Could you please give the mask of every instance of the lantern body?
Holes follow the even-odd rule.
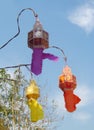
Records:
[[[28,33],[28,47],[33,49],[34,48],[43,48],[44,49],[49,47],[49,36],[47,32],[43,30],[43,28],[39,20],[37,19],[34,25],[34,26],[33,30]]]
[[[77,84],[76,82],[76,78],[73,74],[72,76],[71,69],[67,66],[63,69],[63,73],[64,74],[60,75],[59,80],[59,87],[62,88],[60,89],[64,91],[69,89],[72,90],[70,89],[74,90],[75,89]]]
[[[29,85],[26,89],[26,96],[28,99],[32,98],[36,99],[40,96],[40,92],[39,88],[34,80],[33,79],[30,83],[30,87]]]
[[[70,80],[66,80],[66,76],[65,75],[61,75],[59,79],[60,79],[59,82],[59,87],[62,88],[60,89],[64,91],[69,89],[73,89],[73,91],[76,87],[76,78],[73,74]]]

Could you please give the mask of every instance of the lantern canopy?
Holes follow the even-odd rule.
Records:
[[[28,47],[33,49],[34,48],[43,48],[44,49],[49,47],[49,40],[48,42],[49,37],[48,32],[44,31],[42,25],[39,20],[40,19],[36,18],[36,21],[34,25],[33,30],[28,33]]]
[[[35,81],[36,80],[32,80],[31,82],[30,80],[30,84],[26,89],[26,96],[29,100],[31,98],[38,99],[36,98],[40,97],[40,90]]]

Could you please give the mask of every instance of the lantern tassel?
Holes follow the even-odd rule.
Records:
[[[63,92],[65,93],[64,94],[65,106],[67,110],[67,111],[72,112],[76,110],[76,104],[78,104],[81,100],[79,97],[74,94],[73,95],[73,90],[67,90]]]
[[[43,53],[43,48],[34,48],[33,51],[32,57],[31,70],[34,74],[39,75],[42,71],[42,61],[43,59],[47,59],[48,58],[50,60],[57,61],[58,57],[48,53]]]
[[[36,121],[40,120],[44,118],[44,114],[42,106],[38,103],[38,101],[33,98],[31,98],[27,103],[30,109],[30,117],[32,122],[38,122]]]

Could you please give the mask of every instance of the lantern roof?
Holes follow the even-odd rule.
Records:
[[[38,17],[36,17],[36,19],[35,23],[33,27],[33,30],[37,31],[40,30],[38,31],[43,30],[43,27],[41,23],[40,22]]]
[[[67,64],[63,69],[63,74],[66,75],[72,75],[71,69]]]
[[[34,97],[38,98],[40,95],[40,90],[35,81],[36,80],[32,80],[31,79],[30,84],[26,89],[26,96],[29,96],[29,99],[30,97]],[[32,95],[30,96],[28,95]]]

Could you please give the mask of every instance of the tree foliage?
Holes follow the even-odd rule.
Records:
[[[42,120],[35,123],[31,122],[29,117],[30,113],[28,107],[26,103],[27,102],[26,99],[25,94],[24,94],[26,86],[29,84],[29,81],[24,77],[20,68],[17,68],[13,73],[13,74],[8,73],[7,70],[3,69],[0,69],[0,128],[1,126],[0,130],[4,130],[4,126],[6,130],[40,130],[44,130],[48,129],[50,130],[49,126],[50,126],[51,123],[57,120],[57,116],[56,112],[57,106],[54,100],[51,102],[51,106],[49,110],[49,105],[47,104],[48,100],[48,96],[45,94],[43,98],[42,96],[39,100],[39,101],[43,106],[45,113],[45,118]],[[52,130],[52,127],[51,129]]]

